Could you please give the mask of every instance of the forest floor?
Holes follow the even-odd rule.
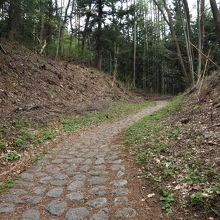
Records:
[[[164,211],[162,219],[212,220],[216,220],[220,219],[220,85],[220,73],[211,76],[206,80],[200,92],[195,89],[191,93],[176,98],[170,101],[166,107],[151,115],[143,118],[138,122],[134,124],[125,132],[126,144],[128,150],[139,165],[139,171],[136,177],[142,179],[142,194],[145,195],[146,204],[160,204]]]
[[[13,187],[0,196],[0,219],[53,219],[92,219],[154,219],[158,213],[151,213],[146,209],[144,197],[139,191],[139,183],[135,177],[136,167],[129,159],[123,150],[121,136],[121,132],[132,123],[140,120],[143,116],[151,114],[165,105],[167,101],[158,101],[154,104],[136,113],[124,118],[106,123],[102,123],[95,127],[86,129],[68,136],[34,165],[29,168],[14,182]]]

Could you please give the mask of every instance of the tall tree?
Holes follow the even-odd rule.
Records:
[[[212,10],[214,22],[216,34],[217,35],[217,39],[219,43],[220,46],[220,13],[218,9],[217,4],[215,0],[210,0],[211,10]]]

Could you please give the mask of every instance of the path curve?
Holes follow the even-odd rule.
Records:
[[[12,189],[0,196],[0,219],[7,220],[15,220],[19,219],[26,220],[36,220],[40,219],[55,220],[61,219],[72,220],[79,220],[83,219],[88,220],[123,219],[138,219],[138,211],[131,206],[137,201],[132,201],[132,196],[129,187],[129,179],[126,179],[126,167],[125,159],[121,151],[121,145],[114,143],[114,141],[119,134],[132,123],[137,121],[143,117],[152,113],[165,105],[167,101],[157,101],[155,106],[152,106],[118,121],[102,124],[94,128],[83,131],[77,135],[66,139],[63,143],[53,149],[41,160],[35,165],[27,169],[16,182]]]

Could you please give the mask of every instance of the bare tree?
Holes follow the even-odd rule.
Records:
[[[171,33],[172,38],[175,44],[177,52],[177,54],[180,64],[182,70],[187,84],[190,85],[191,85],[192,81],[191,77],[189,75],[186,70],[182,54],[179,43],[177,37],[176,32],[174,27],[173,22],[172,16],[170,10],[167,5],[166,0],[163,0],[163,5],[160,4],[157,0],[153,0],[154,2],[157,6],[163,16],[164,19],[168,25]]]
[[[220,45],[220,14],[218,9],[217,4],[215,0],[210,0],[210,3],[213,15],[215,28],[216,33],[217,37],[217,39]]]

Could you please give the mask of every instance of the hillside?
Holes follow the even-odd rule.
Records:
[[[94,69],[78,65],[74,65],[68,62],[57,62],[38,55],[23,47],[18,45],[17,43],[9,43],[5,40],[2,44],[6,53],[5,55],[1,49],[0,52],[0,122],[1,124],[11,118],[19,117],[20,118],[24,117],[36,121],[44,121],[50,118],[64,113],[66,114],[79,113],[85,111],[90,111],[102,109],[108,106],[113,102],[117,100],[129,98],[129,94],[118,84],[112,86],[112,79],[107,75]]]
[[[163,211],[164,219],[197,219],[201,220],[214,219],[219,219],[220,215],[220,184],[219,186],[220,159],[220,74],[216,73],[207,78],[200,92],[196,90],[176,98],[169,103],[166,107],[150,116],[144,118],[139,122],[131,126],[126,133],[128,146],[130,150],[135,156],[137,161],[141,166],[141,171],[138,175],[143,177],[143,194],[148,197],[147,204],[151,208],[152,220],[160,215],[156,207],[160,204]]]

